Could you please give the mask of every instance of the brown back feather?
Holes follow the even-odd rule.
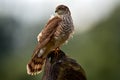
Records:
[[[48,43],[55,32],[57,27],[59,26],[59,22],[61,22],[61,18],[57,17],[52,18],[54,19],[49,20],[49,21],[42,31],[42,36],[40,38],[40,43],[39,41],[35,49],[34,50],[32,57],[32,58],[28,64],[27,65],[27,73],[31,75],[35,75],[41,72],[42,68],[43,65],[45,61],[45,57],[42,56],[46,53],[43,53],[39,58],[38,55],[40,50],[48,44],[46,43]]]
[[[56,30],[57,27],[62,20],[60,19],[62,18],[60,18],[56,16],[57,17],[55,17],[48,21],[47,25],[46,25],[42,31],[42,35],[40,39],[40,42],[39,42],[34,50],[33,54],[33,56],[35,52],[35,54],[39,53],[39,50],[47,44],[53,35]]]

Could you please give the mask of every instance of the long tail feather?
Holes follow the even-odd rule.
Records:
[[[42,71],[42,67],[44,63],[45,59],[42,55],[44,52],[44,50],[42,49],[39,51],[40,52],[34,55],[33,56],[31,60],[27,65],[27,73],[30,75],[34,75],[38,74]]]

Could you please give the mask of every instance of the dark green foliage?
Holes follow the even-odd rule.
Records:
[[[1,55],[6,55],[2,53],[8,52],[13,50],[14,42],[14,36],[16,29],[18,25],[15,19],[11,17],[0,15],[0,51]]]

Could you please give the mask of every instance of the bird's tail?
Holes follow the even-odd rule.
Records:
[[[27,65],[27,73],[31,75],[35,75],[40,73],[42,71],[42,67],[44,64],[46,57],[42,54],[45,54],[46,50],[45,48],[41,48],[43,49],[39,49],[33,53],[33,56],[31,60]]]

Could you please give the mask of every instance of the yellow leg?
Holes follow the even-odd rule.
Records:
[[[58,47],[55,49],[55,56],[58,57],[59,53],[58,51],[61,49]]]

